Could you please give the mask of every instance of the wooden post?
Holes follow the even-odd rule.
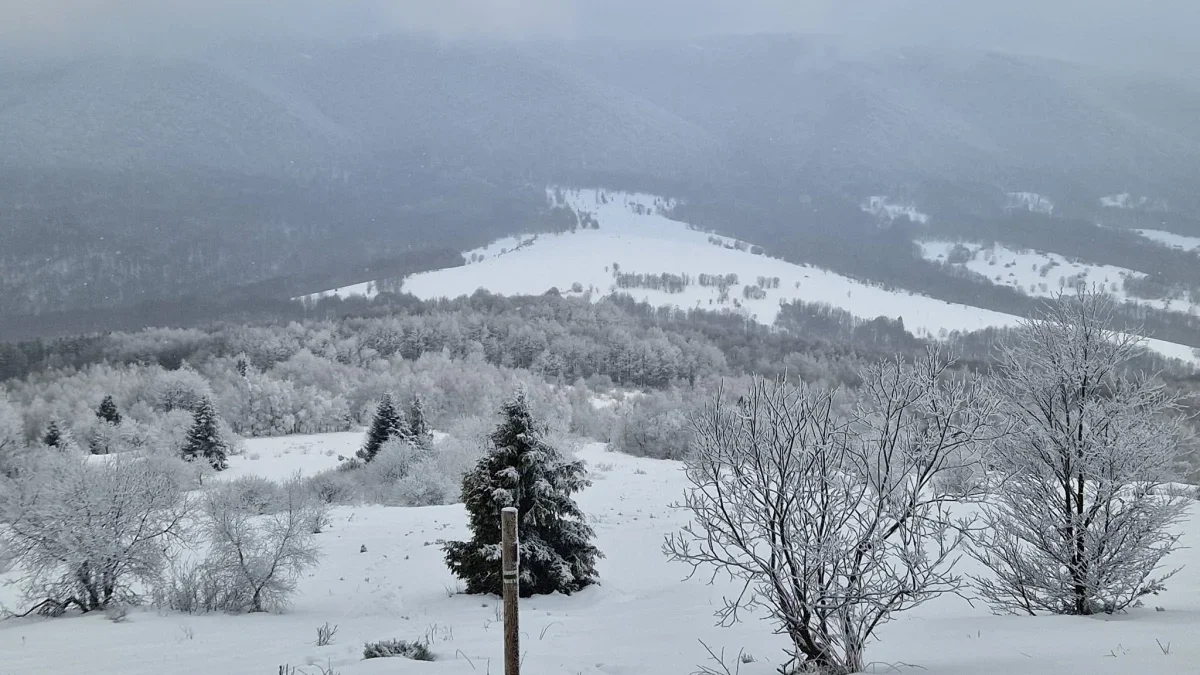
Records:
[[[504,675],[519,675],[520,667],[518,603],[519,593],[519,558],[517,518],[519,513],[513,506],[502,509],[502,570],[504,617]]]

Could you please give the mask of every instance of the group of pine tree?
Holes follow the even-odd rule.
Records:
[[[525,393],[520,391],[500,408],[501,421],[489,438],[489,449],[462,481],[462,495],[473,537],[468,541],[448,542],[444,548],[446,562],[453,573],[465,582],[468,594],[498,594],[502,593],[500,562],[501,532],[500,515],[503,508],[516,507],[519,513],[518,534],[521,565],[519,584],[521,596],[559,592],[567,595],[597,582],[595,563],[602,555],[591,543],[594,533],[572,496],[589,484],[583,463],[568,461],[546,441],[547,427],[535,419]],[[388,443],[397,439],[421,450],[432,451],[433,438],[420,397],[413,397],[406,413],[398,410],[391,394],[385,394],[377,405],[361,449],[356,456],[364,464],[374,461]]]
[[[407,414],[398,410],[390,394],[384,394],[376,407],[363,447],[355,454],[364,464],[373,461],[387,442],[398,439],[422,450],[431,450],[433,441],[432,432],[428,424],[422,399],[418,396],[412,397]]]

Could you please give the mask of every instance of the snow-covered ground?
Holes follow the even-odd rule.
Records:
[[[468,295],[481,288],[503,295],[538,295],[553,287],[568,295],[590,294],[595,299],[620,291],[652,304],[740,312],[764,324],[773,324],[781,303],[796,300],[833,305],[862,318],[903,318],[906,329],[918,335],[938,338],[952,332],[1014,325],[1019,317],[972,306],[947,302],[916,293],[879,287],[810,265],[796,264],[754,253],[752,248],[730,239],[698,231],[666,216],[673,203],[657,196],[586,189],[548,189],[548,198],[599,224],[599,229],[581,228],[572,233],[513,236],[465,253],[468,265],[416,274],[404,280],[403,290],[423,299]],[[678,293],[640,288],[616,288],[615,268],[622,273],[690,275],[692,283]],[[699,275],[738,275],[724,302],[717,286],[700,286]],[[1152,341],[1150,346],[1173,357],[1193,360],[1191,348]],[[1058,277],[1043,279],[1030,269],[1031,260],[1021,273],[1026,285],[1046,281],[1048,290],[1058,290]],[[326,293],[374,295],[374,288],[361,283]],[[899,206],[881,198],[868,203],[886,213]],[[778,287],[759,288],[759,277],[779,278]],[[1118,268],[1110,273],[1091,272],[1119,283]],[[760,296],[746,298],[747,285]]]
[[[120,624],[99,615],[53,619],[30,618],[0,621],[0,673],[7,675],[275,675],[284,663],[316,675],[309,662],[343,675],[417,674],[478,675],[501,672],[502,645],[497,598],[456,594],[457,583],[444,566],[437,541],[467,537],[465,510],[458,505],[428,508],[338,507],[332,528],[317,536],[324,556],[319,566],[301,578],[292,610],[285,614],[195,615],[136,609]],[[597,530],[597,546],[608,556],[598,565],[602,584],[571,597],[551,596],[521,601],[523,672],[600,675],[687,674],[706,659],[700,640],[734,658],[741,649],[755,660],[740,666],[741,675],[770,675],[782,658],[783,640],[754,617],[727,630],[713,626],[712,612],[735,588],[722,578],[683,580],[687,569],[667,561],[660,551],[663,536],[686,522],[686,515],[669,507],[685,489],[679,463],[626,457],[593,443],[580,450],[595,483],[578,497]],[[919,672],[928,675],[1180,675],[1196,673],[1200,648],[1200,525],[1193,517],[1181,543],[1187,547],[1166,562],[1186,566],[1148,606],[1125,615],[1089,617],[996,617],[981,605],[947,595],[887,624],[866,653],[874,672]],[[324,466],[328,451],[344,452],[352,435],[334,434],[250,444],[261,458],[234,457],[230,471],[282,479],[298,468],[310,473]],[[361,660],[363,642],[390,638],[413,639],[429,635],[438,660],[429,664],[399,659]],[[315,647],[316,628],[326,622],[339,626],[333,646]],[[265,444],[279,449],[293,442],[301,452],[263,452]],[[0,598],[12,607],[14,589],[0,585]],[[963,572],[975,569],[964,560]]]
[[[1171,248],[1187,251],[1191,251],[1200,252],[1200,238],[1182,235],[1160,230],[1144,229],[1140,229],[1135,231],[1142,236],[1155,242]]]
[[[910,202],[898,202],[887,196],[871,196],[861,206],[863,211],[876,216],[882,221],[890,222],[902,217],[906,217],[914,223],[928,224],[928,214],[922,212],[917,209],[916,205]]]
[[[1006,208],[1010,210],[1027,210],[1034,213],[1039,213],[1049,215],[1053,213],[1054,209],[1054,204],[1050,199],[1042,195],[1031,192],[1023,191],[1021,192],[1010,192],[1006,194]]]
[[[260,476],[271,480],[282,481],[297,475],[308,476],[334,467],[341,462],[338,457],[353,457],[363,442],[363,433],[359,431],[310,435],[299,435],[245,439],[243,452],[232,459],[228,471],[221,472],[218,476],[223,479],[233,479],[249,475]]]
[[[1171,311],[1196,314],[1200,308],[1185,297],[1166,299],[1144,299],[1126,293],[1123,284],[1124,278],[1144,279],[1145,273],[1117,266],[1087,263],[1068,259],[1058,254],[1031,250],[1017,250],[998,244],[930,240],[920,242],[923,258],[944,263],[951,258],[951,251],[959,246],[968,259],[955,264],[987,277],[995,284],[1010,287],[1026,295],[1037,297],[1049,297],[1079,284],[1100,286],[1119,302],[1129,302]]]

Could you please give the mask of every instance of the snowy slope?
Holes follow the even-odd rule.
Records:
[[[673,201],[656,196],[589,189],[550,188],[546,194],[552,203],[572,209],[581,223],[596,221],[600,229],[582,227],[573,233],[512,236],[464,253],[468,265],[417,274],[404,280],[403,290],[423,299],[468,295],[481,288],[502,295],[537,295],[554,288],[567,295],[589,295],[595,299],[620,291],[652,304],[737,312],[768,325],[774,323],[780,303],[796,300],[833,305],[862,318],[902,318],[907,329],[920,336],[941,337],[951,332],[1013,325],[1019,320],[1016,316],[962,304],[951,303],[910,292],[879,287],[810,265],[796,264],[754,253],[752,246],[700,231],[668,217]],[[624,273],[688,275],[693,282],[677,293],[645,288],[617,288],[616,272]],[[737,275],[724,300],[718,287],[699,284],[699,275]],[[1175,358],[1193,359],[1192,349],[1153,341],[1150,346]],[[901,214],[896,205],[882,197],[867,202],[884,217]],[[374,285],[363,283],[325,293],[374,295]],[[1119,281],[1120,268],[1112,268],[1097,278]],[[1028,285],[1036,282],[1029,276],[1032,259],[1020,279]],[[759,277],[778,280],[778,285],[758,286]],[[1046,290],[1058,290],[1056,275]],[[903,215],[917,219],[920,213],[903,211]],[[745,296],[748,285],[758,298]]]
[[[417,274],[405,280],[404,290],[421,298],[454,297],[485,288],[497,294],[541,294],[553,286],[568,294],[574,283],[598,296],[620,291],[653,304],[741,312],[767,325],[774,322],[781,301],[827,302],[862,317],[902,317],[908,330],[935,336],[942,330],[971,330],[993,325],[1006,325],[1016,319],[1002,314],[933,299],[926,296],[872,286],[816,267],[791,263],[735,248],[734,241],[694,230],[654,210],[655,196],[577,190],[564,193],[568,204],[579,213],[592,214],[601,227],[557,235],[538,235],[532,243],[517,247],[515,239],[466,253],[468,260],[481,255],[483,259],[465,266]],[[695,282],[679,293],[639,288],[617,289],[612,265],[616,263],[621,273],[711,275],[737,274],[739,282],[729,289],[729,301],[721,302],[719,288]],[[759,277],[779,277],[778,288],[763,289],[765,298],[745,299],[744,286],[755,286]]]
[[[1159,230],[1144,229],[1140,229],[1135,231],[1142,236],[1155,242],[1171,248],[1187,251],[1194,251],[1200,253],[1200,238],[1187,236]]]
[[[324,556],[319,566],[301,579],[293,608],[288,614],[196,615],[137,609],[121,624],[100,616],[0,621],[0,673],[7,675],[275,675],[284,663],[315,675],[311,662],[343,675],[421,674],[478,675],[502,673],[501,627],[496,598],[453,594],[458,584],[445,568],[436,541],[467,537],[465,511],[459,505],[427,508],[338,507],[332,528],[317,536]],[[523,672],[571,675],[684,675],[706,660],[700,640],[734,658],[743,648],[755,661],[740,665],[740,675],[771,675],[782,660],[783,641],[754,616],[729,629],[715,628],[712,612],[736,588],[723,578],[683,580],[687,570],[666,560],[660,551],[663,536],[686,522],[685,514],[669,507],[685,489],[679,463],[620,456],[595,443],[582,449],[595,483],[578,498],[597,531],[597,546],[608,556],[598,565],[602,584],[570,597],[552,596],[521,601]],[[1181,550],[1166,562],[1185,567],[1168,585],[1168,590],[1127,615],[1091,617],[998,617],[957,597],[941,597],[886,625],[866,653],[876,672],[918,672],[930,675],[1182,675],[1195,673],[1200,656],[1200,528],[1194,517],[1187,525]],[[438,662],[420,663],[399,659],[360,660],[363,642],[389,638],[412,639],[430,635]],[[260,459],[232,458],[233,470],[280,476],[290,471],[270,466],[274,460],[264,452]],[[343,435],[330,435],[326,445],[320,436],[306,438],[312,461],[346,445]],[[333,646],[314,647],[315,628],[326,622],[339,626]],[[13,588],[0,586],[0,597],[11,606]],[[965,560],[960,571],[975,571]]]
[[[956,246],[968,258],[964,263],[956,260],[955,264],[987,277],[995,284],[1010,287],[1024,294],[1036,297],[1047,297],[1079,285],[1096,285],[1110,294],[1119,302],[1129,302],[1161,309],[1194,314],[1200,312],[1200,308],[1184,296],[1168,299],[1146,299],[1127,294],[1123,286],[1124,279],[1128,277],[1138,279],[1146,277],[1145,273],[1122,267],[1074,261],[1057,254],[1030,250],[1016,250],[997,244],[929,240],[920,242],[923,257],[929,260],[943,262],[953,258],[951,254]]]

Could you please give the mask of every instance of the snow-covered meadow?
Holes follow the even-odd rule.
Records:
[[[463,506],[416,507],[335,507],[332,527],[316,537],[324,559],[301,579],[291,610],[283,614],[199,615],[136,609],[118,624],[101,614],[55,619],[31,618],[0,621],[0,674],[179,675],[275,675],[284,663],[317,674],[316,664],[343,675],[398,673],[501,673],[502,646],[497,597],[458,595],[456,581],[445,568],[437,541],[468,536]],[[686,486],[680,463],[628,457],[591,443],[578,450],[595,484],[578,498],[595,527],[598,547],[608,556],[598,565],[602,583],[573,596],[540,597],[521,602],[523,669],[530,673],[632,675],[693,672],[707,659],[701,640],[733,662],[740,651],[749,656],[738,672],[747,675],[769,675],[781,660],[784,641],[754,617],[729,629],[714,626],[712,613],[735,587],[722,579],[682,579],[687,569],[667,561],[660,551],[664,535],[684,524],[687,515],[670,507]],[[935,675],[1094,675],[1139,673],[1169,675],[1196,672],[1200,646],[1194,639],[1200,622],[1200,535],[1191,518],[1184,536],[1184,549],[1167,560],[1184,568],[1163,593],[1127,615],[1080,617],[998,617],[958,596],[944,596],[896,618],[866,650],[873,672],[920,672]],[[246,453],[231,459],[230,473],[282,479],[298,470],[314,473],[358,445],[357,433],[247,441]],[[410,639],[429,637],[438,660],[428,663],[397,658],[361,660],[363,642],[391,638]],[[332,645],[316,647],[316,628],[325,623],[339,626]],[[3,603],[14,607],[15,588],[2,587]],[[959,569],[975,570],[966,558]]]
[[[1060,292],[1082,285],[1096,285],[1120,302],[1129,302],[1164,310],[1195,314],[1200,311],[1200,307],[1185,297],[1162,299],[1150,299],[1137,297],[1126,292],[1123,283],[1126,278],[1141,279],[1148,275],[1144,272],[1118,266],[1090,263],[1069,259],[1059,254],[1030,250],[1016,250],[1000,244],[986,244],[937,240],[920,241],[922,256],[930,261],[949,262],[986,277],[996,285],[1006,286],[1032,297],[1051,297]],[[1177,235],[1169,235],[1181,239],[1188,239]]]
[[[1140,229],[1135,231],[1143,237],[1167,247],[1180,250],[1200,253],[1200,237],[1194,237],[1176,234],[1171,232],[1159,230],[1145,229]]]
[[[550,202],[571,208],[579,219],[599,223],[599,229],[583,227],[571,233],[512,236],[464,253],[468,265],[420,273],[405,279],[402,290],[423,299],[469,295],[481,288],[500,295],[539,295],[554,287],[567,296],[588,294],[597,299],[619,291],[654,305],[740,312],[764,324],[773,324],[781,303],[799,301],[828,304],[869,320],[876,317],[903,318],[906,329],[920,336],[939,338],[950,332],[1012,326],[1020,320],[1018,316],[869,284],[815,266],[796,264],[752,252],[752,245],[737,246],[734,240],[695,230],[668,216],[672,201],[651,195],[587,189],[547,189]],[[1045,278],[1038,272],[1058,255],[1010,252],[1000,247],[992,254],[1005,258],[993,267],[983,255],[973,262],[988,277],[1001,276],[997,283],[1017,285],[1030,294],[1048,295],[1060,288],[1059,278],[1085,273],[1089,280],[1120,288],[1120,275],[1134,271],[1057,261]],[[689,275],[693,282],[677,293],[647,288],[617,288],[616,269],[623,273]],[[1195,362],[1197,358],[1190,347],[1150,339],[1147,346],[1169,357]],[[724,301],[718,286],[702,286],[696,281],[700,275],[738,275]],[[371,281],[313,295],[372,296],[378,291]],[[926,256],[935,259],[949,251],[950,242],[926,242]],[[779,279],[777,286],[758,287],[758,278]],[[881,198],[871,203],[880,208],[891,203]],[[752,287],[754,297],[746,297],[746,286]],[[1185,309],[1180,303],[1172,303],[1171,309]]]

